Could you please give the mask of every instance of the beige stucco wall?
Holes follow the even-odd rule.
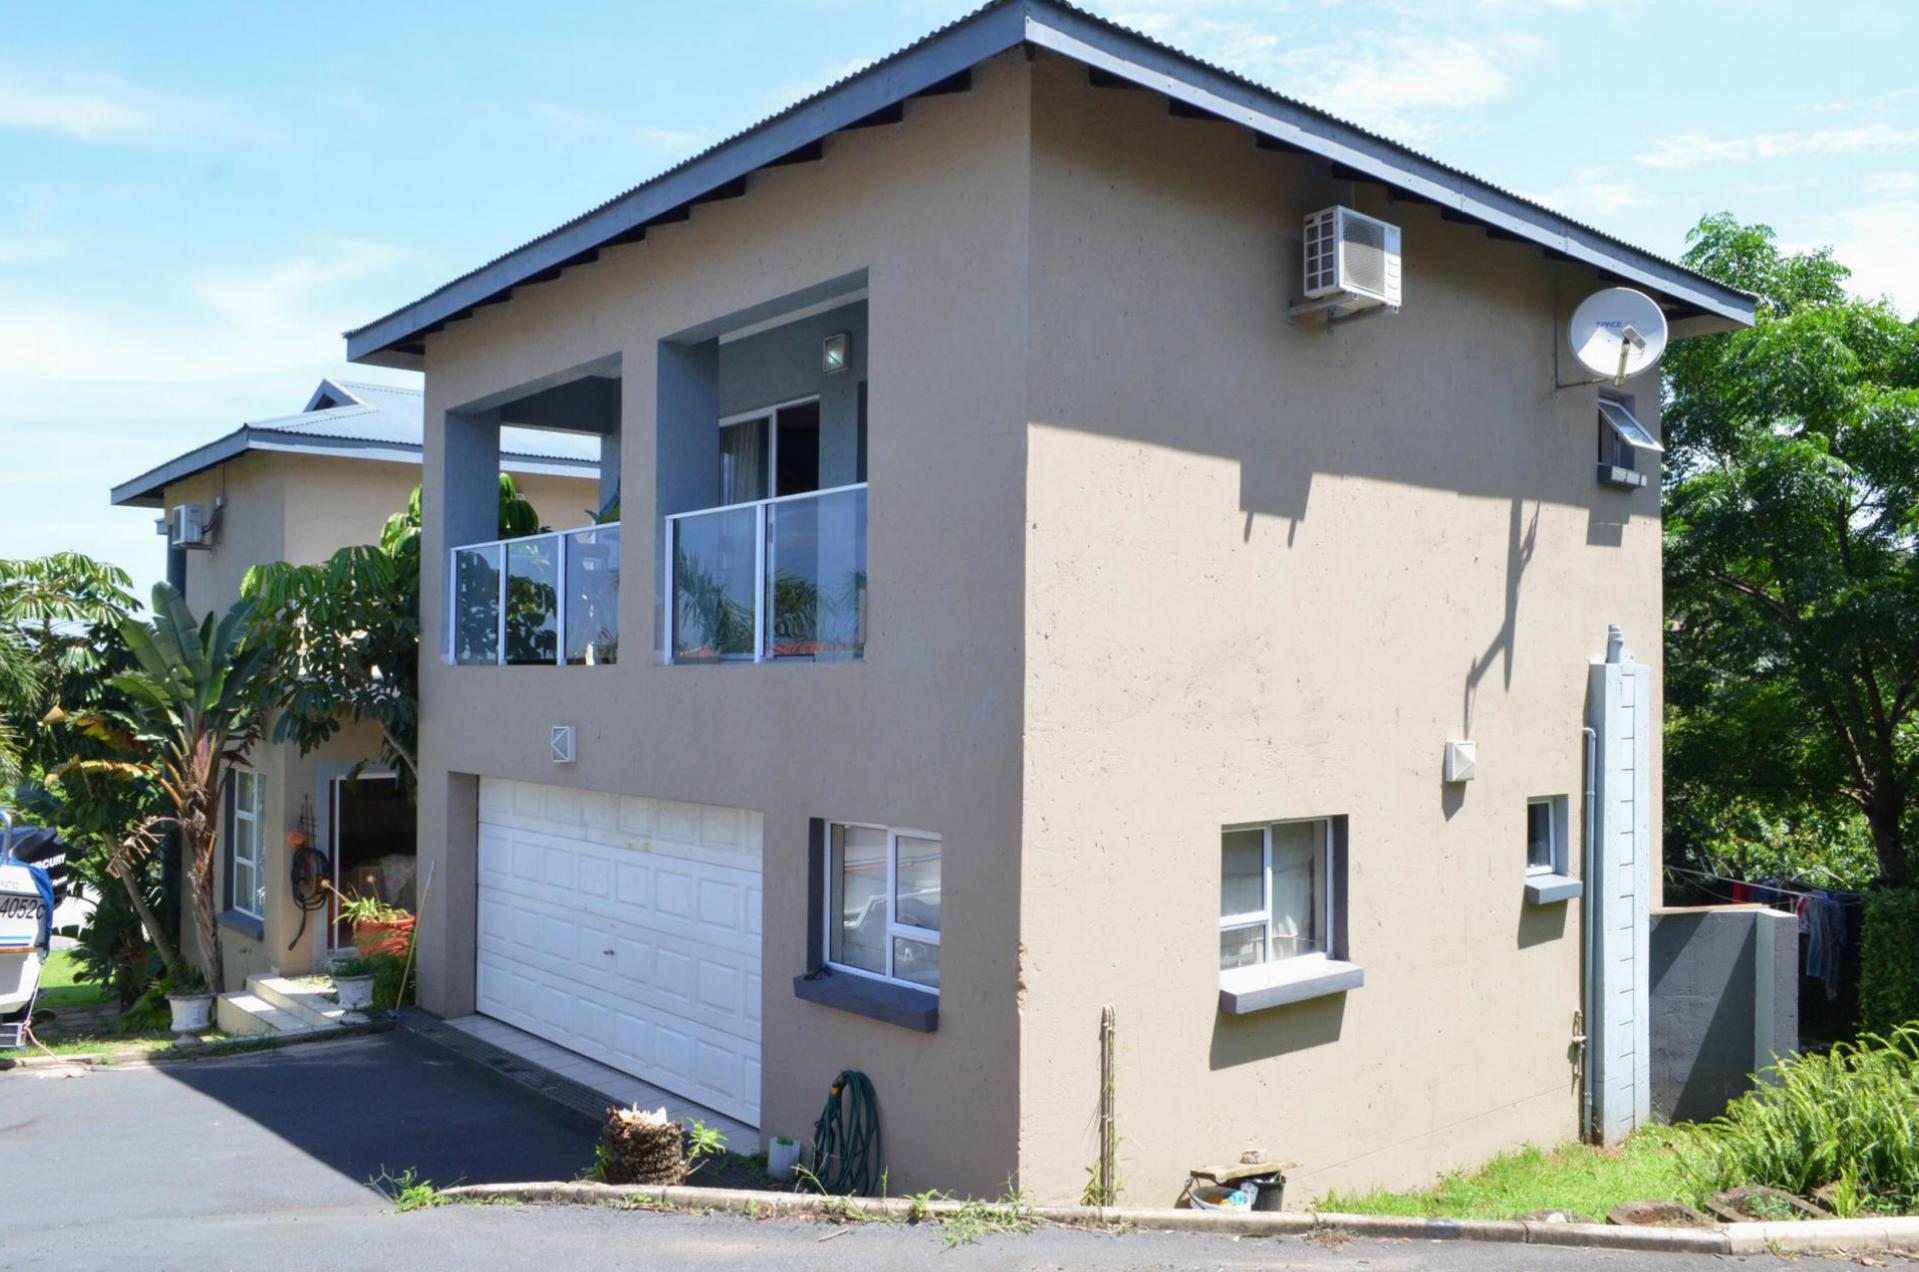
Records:
[[[430,337],[426,352],[428,508],[444,505],[439,464],[446,412],[611,353],[621,355],[625,579],[621,601],[622,661],[614,667],[424,667],[420,865],[441,861],[420,934],[422,1003],[444,1013],[473,1009],[475,774],[757,811],[763,817],[765,850],[762,1131],[806,1137],[837,1069],[857,1066],[873,1078],[881,1105],[892,1190],[938,1185],[993,1195],[1015,1168],[1018,1020],[1016,1003],[1022,628],[1023,310],[1027,192],[1026,62],[1015,54],[980,68],[973,92],[908,103],[905,122],[829,138],[824,161],[756,173],[745,198],[699,206],[687,223],[666,226]],[[657,343],[691,326],[864,269],[870,318],[869,562],[872,589],[866,661],[839,665],[662,666],[652,649]],[[807,826],[811,817],[858,819],[934,830],[944,837],[942,987],[940,1030],[922,1035],[794,998],[792,980],[806,968]],[[440,596],[446,537],[428,517],[424,594]],[[548,760],[548,725],[576,725],[579,762],[558,768]],[[427,617],[426,647],[442,648],[438,606]]]
[[[165,488],[164,505],[226,501],[214,547],[188,552],[186,598],[194,614],[226,610],[236,599],[248,568],[280,559],[306,565],[322,561],[343,545],[376,542],[388,517],[403,509],[421,474],[418,464],[253,451]],[[374,725],[349,725],[306,756],[293,744],[258,743],[249,758],[263,781],[262,833],[268,898],[262,938],[228,926],[220,935],[227,988],[240,989],[248,975],[272,972],[303,973],[323,965],[326,953],[324,913],[311,916],[304,927],[288,883],[290,857],[286,838],[304,814],[319,815],[326,773],[379,756],[379,733]],[[518,474],[515,482],[549,525],[567,529],[590,520],[583,509],[597,501],[597,478]],[[224,907],[225,833],[214,864],[216,896]],[[185,926],[197,948],[190,916]]]
[[[1572,1138],[1578,1105],[1568,1047],[1580,998],[1578,906],[1524,906],[1525,799],[1566,794],[1578,835],[1586,665],[1616,622],[1642,661],[1660,656],[1657,489],[1625,494],[1595,484],[1594,389],[1552,393],[1553,279],[1540,253],[1330,179],[1325,162],[1257,150],[1243,129],[1171,118],[1158,95],[1088,88],[1083,70],[1043,58],[1036,81],[1031,246],[1022,942],[1021,1183],[1046,1201],[1076,1195],[1093,1160],[1100,1006],[1117,1007],[1120,1172],[1128,1201],[1169,1203],[1191,1165],[1236,1159],[1248,1147],[1298,1163],[1288,1201],[1340,1187],[1418,1183],[1521,1142]],[[1352,993],[1238,1018],[1217,1011],[1217,928],[1222,824],[1326,814],[1350,817],[1350,949],[1368,979]],[[1327,333],[1317,319],[1288,326],[1302,215],[1340,201],[1404,227],[1405,309]],[[1463,736],[1479,741],[1478,780],[1448,789],[1439,778],[1443,743]],[[1560,266],[1563,306],[1598,286],[1590,273]],[[1656,423],[1656,390],[1635,385],[1642,419]]]

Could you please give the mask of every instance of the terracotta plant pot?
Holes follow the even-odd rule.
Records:
[[[367,957],[383,954],[403,957],[410,948],[415,921],[415,916],[408,915],[393,921],[372,920],[356,923],[354,927],[354,942],[361,955]]]
[[[167,995],[171,1016],[171,1030],[177,1034],[197,1034],[206,1030],[210,1026],[214,997],[211,993]]]

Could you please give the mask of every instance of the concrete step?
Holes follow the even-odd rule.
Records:
[[[278,1009],[298,1018],[308,1025],[318,1028],[336,1028],[344,1024],[358,1023],[365,1019],[361,1014],[343,1009],[334,1001],[330,988],[314,984],[312,977],[297,981],[291,978],[271,976],[250,976],[248,980],[248,991]]]
[[[306,1020],[281,1009],[256,994],[245,992],[222,994],[216,1001],[215,1024],[229,1035],[258,1035],[280,1033],[303,1033],[313,1031],[316,1027]]]

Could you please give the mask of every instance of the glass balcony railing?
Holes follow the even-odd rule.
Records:
[[[667,517],[666,648],[669,663],[790,660],[843,661],[863,658],[867,595],[866,550],[867,486],[863,483]]]
[[[577,530],[460,547],[452,550],[448,654],[452,662],[462,665],[589,665],[613,663],[617,659],[619,624],[620,525],[610,523]]]

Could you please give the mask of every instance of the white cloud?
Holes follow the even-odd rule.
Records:
[[[673,128],[653,126],[643,126],[632,129],[632,134],[648,151],[664,159],[679,160],[705,149],[714,139],[712,134],[703,130]]]
[[[1599,220],[1650,202],[1650,197],[1630,181],[1621,180],[1605,169],[1585,169],[1576,173],[1572,183],[1542,191],[1530,192],[1528,196],[1549,207],[1580,219]]]
[[[1506,100],[1513,93],[1512,71],[1543,56],[1547,45],[1536,37],[1515,32],[1479,37],[1396,37],[1359,39],[1349,45],[1312,47],[1288,51],[1277,60],[1290,81],[1276,86],[1341,116],[1398,137],[1416,139],[1436,131],[1436,115],[1474,110]]]
[[[163,137],[170,128],[204,112],[204,107],[145,90],[110,75],[31,76],[0,69],[0,129],[46,132],[86,142],[141,141]]]
[[[1829,232],[1835,257],[1853,271],[1849,284],[1854,293],[1867,298],[1890,297],[1898,311],[1909,318],[1919,313],[1919,241],[1913,232],[1919,225],[1919,198],[1883,200],[1835,214]]]
[[[342,355],[341,331],[372,316],[364,289],[349,286],[390,273],[408,262],[408,253],[386,243],[323,237],[298,256],[261,267],[218,271],[173,284],[143,302],[130,297],[103,303],[76,302],[54,290],[31,296],[16,288],[0,306],[0,374],[30,379],[69,378],[82,381],[162,381],[207,380],[259,374],[335,360]]]
[[[1301,6],[1266,0],[1161,0],[1150,7],[1113,10],[1113,20],[1340,116],[1401,139],[1418,140],[1439,131],[1443,120],[1506,100],[1513,91],[1513,72],[1545,55],[1547,44],[1536,36],[1511,30],[1456,35],[1434,30],[1406,34],[1403,22],[1394,34],[1372,29],[1336,29],[1322,17],[1309,21],[1290,11]],[[1485,0],[1496,7],[1536,5],[1554,0]]]
[[[1879,195],[1896,195],[1919,194],[1919,171],[1872,173],[1865,178],[1864,186],[1868,192]]]
[[[1763,133],[1744,137],[1722,138],[1697,129],[1670,135],[1637,157],[1640,165],[1661,170],[1681,169],[1710,164],[1732,164],[1791,157],[1829,157],[1868,149],[1881,150],[1919,144],[1919,128],[1900,128],[1882,123]]]

